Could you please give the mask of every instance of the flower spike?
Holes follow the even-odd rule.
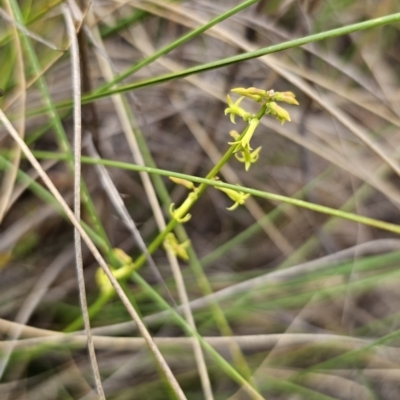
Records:
[[[230,136],[235,140],[227,143],[233,146],[232,150],[237,160],[245,164],[245,170],[248,171],[253,163],[259,159],[260,147],[253,152],[250,143],[251,139],[263,115],[268,114],[273,116],[283,124],[285,121],[292,121],[288,112],[275,102],[282,102],[293,105],[299,104],[295,97],[295,94],[289,91],[285,92],[276,92],[273,90],[265,90],[254,87],[243,88],[243,86],[230,90],[241,97],[234,103],[229,95],[227,96],[228,108],[225,109],[225,114],[230,114],[231,121],[235,124],[235,116],[238,115],[248,124],[244,131],[240,134],[235,131],[231,131]],[[258,103],[262,106],[258,114],[250,114],[241,108],[240,104],[244,97],[248,98]],[[235,202],[235,207],[238,205]]]

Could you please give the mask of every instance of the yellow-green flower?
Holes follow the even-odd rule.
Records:
[[[259,157],[259,153],[261,149],[261,146],[252,152],[250,152],[246,149],[243,149],[240,155],[236,153],[235,156],[236,157],[238,161],[243,162],[245,165],[245,170],[248,171],[253,163],[257,162],[257,161]]]
[[[267,91],[263,90],[254,87],[250,87],[248,88],[235,88],[231,90],[233,92],[241,96],[243,96],[251,99],[257,102],[262,102],[262,101],[267,99],[268,95]]]
[[[246,199],[250,196],[250,194],[246,194],[242,192],[236,191],[232,189],[225,188],[219,187],[214,187],[218,190],[223,191],[226,195],[227,193],[228,197],[234,201],[234,204],[226,209],[231,211],[235,209],[240,205],[244,204]]]
[[[267,103],[273,101],[278,101],[293,105],[300,105],[295,98],[295,95],[291,92],[276,92],[273,90],[268,90],[268,91],[260,89],[253,87],[248,88],[235,88],[231,90],[233,92],[241,96],[249,98],[257,102],[262,103]]]
[[[288,104],[297,105],[299,105],[298,101],[295,98],[295,97],[294,93],[290,92],[276,92],[271,96],[271,100],[284,102]]]
[[[242,108],[241,109],[240,104],[244,97],[241,97],[234,103],[229,95],[227,95],[227,102],[229,107],[225,109],[224,113],[226,114],[224,115],[230,114],[230,118],[231,122],[235,124],[235,117],[236,115],[241,117],[244,121],[248,121],[249,118],[251,118],[251,114],[247,112]]]
[[[250,145],[250,141],[256,129],[260,122],[257,118],[252,118],[249,123],[248,128],[247,126],[246,130],[241,139],[238,140],[233,142],[228,142],[228,144],[232,145],[236,145],[236,146],[234,150],[235,154],[236,152],[241,150],[250,152],[252,149]]]
[[[184,223],[190,220],[191,219],[191,215],[190,213],[186,213],[183,217],[181,214],[181,207],[180,207],[177,209],[175,209],[175,204],[173,203],[171,203],[169,209],[170,214],[174,220],[175,218],[175,220],[180,223]]]
[[[179,243],[179,242],[174,234],[175,233],[168,233],[164,241],[164,247],[169,250],[170,250],[177,256],[186,261],[189,259],[186,249],[189,245],[190,244],[190,240],[186,240],[185,242],[181,243]]]
[[[195,189],[195,187],[194,183],[185,179],[169,176],[169,179],[175,183],[186,187],[187,189],[191,190]]]
[[[101,267],[98,267],[95,275],[95,279],[101,293],[106,295],[110,295],[114,292],[114,288],[111,283],[107,276]],[[109,266],[110,270],[114,273],[114,271],[110,265]]]
[[[121,279],[129,275],[135,268],[134,262],[130,256],[126,254],[123,250],[115,247],[112,251],[112,256],[117,264],[119,264],[119,268],[113,268],[110,264],[109,267],[112,273],[117,280]],[[101,267],[99,267],[96,272],[95,278],[98,286],[101,292],[108,295],[114,293],[114,288],[111,283],[109,279]]]
[[[271,102],[267,103],[267,110],[268,114],[275,116],[281,123],[283,126],[283,123],[287,121],[291,121],[289,113],[284,109],[278,105],[274,102]]]
[[[122,249],[118,248],[113,248],[112,251],[112,256],[122,265],[132,264],[133,262],[132,258],[123,251]]]
[[[190,220],[191,216],[191,214],[187,212],[191,207],[198,197],[198,195],[195,190],[194,192],[190,192],[185,200],[178,209],[175,209],[175,206],[173,202],[169,207],[169,211],[171,215],[176,221],[180,223],[184,223]]]

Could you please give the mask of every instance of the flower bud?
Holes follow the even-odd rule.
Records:
[[[194,183],[185,179],[175,177],[171,177],[170,175],[169,179],[175,183],[186,187],[187,189],[192,190],[195,188]]]
[[[296,105],[300,105],[299,104],[295,98],[295,97],[294,93],[290,92],[276,92],[271,98],[272,100],[284,102],[288,104]]]
[[[230,90],[233,92],[240,95],[241,96],[247,97],[257,102],[261,102],[266,99],[268,95],[266,91],[254,87],[250,87],[248,88],[237,88]]]
[[[276,117],[281,122],[282,126],[285,121],[291,121],[289,113],[284,109],[278,105],[274,102],[269,102],[268,104],[268,108],[269,114],[270,114]]]

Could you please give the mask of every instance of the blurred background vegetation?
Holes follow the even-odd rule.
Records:
[[[153,60],[152,55],[207,22],[239,5],[241,1],[87,0],[0,0],[0,86],[4,91],[0,106],[71,207],[73,200],[73,175],[70,163],[65,159],[73,140],[72,90],[70,40],[66,28],[64,2],[72,12],[77,29],[82,83],[82,152],[84,156],[150,166],[204,178],[228,148],[230,130],[245,128],[242,122],[234,126],[224,114],[227,93],[234,87],[254,87],[294,92],[301,106],[287,106],[293,122],[283,124],[265,117],[252,140],[255,147],[262,146],[259,160],[247,173],[233,157],[218,175],[224,181],[311,202],[396,224],[400,224],[399,107],[400,22],[328,39],[219,68],[208,68],[208,63],[308,35],[400,12],[398,0],[362,1],[260,0]],[[233,213],[225,209],[233,203],[221,192],[209,187],[191,211],[192,219],[175,232],[181,241],[190,238],[189,259],[179,263],[198,333],[266,399],[398,399],[400,395],[400,275],[400,241],[397,234],[253,196]],[[74,231],[25,157],[20,155],[6,128],[1,124],[0,239],[0,399],[96,399],[91,367],[82,332],[73,337],[54,334],[83,328],[75,266]],[[146,263],[122,286],[144,321],[188,399],[252,399],[211,352],[203,351],[212,391],[207,395],[190,341],[178,320],[165,312],[159,297],[163,297],[169,310],[181,302],[176,280],[162,245],[152,254],[159,276]],[[91,314],[97,359],[107,399],[172,399],[176,397],[116,295],[101,303],[96,277],[98,264],[85,246],[83,250],[87,299]],[[169,222],[169,203],[181,204],[188,190],[154,173],[150,178],[112,163],[106,169],[147,246],[160,232],[160,214]],[[84,162],[81,168],[86,187],[81,215],[111,265],[110,249],[119,248],[136,261],[143,251],[115,207],[100,170]],[[199,72],[181,78],[178,72],[199,65]],[[252,104],[246,100],[242,104],[251,110]]]

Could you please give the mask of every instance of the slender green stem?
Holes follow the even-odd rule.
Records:
[[[306,44],[348,34],[359,31],[373,28],[389,24],[400,21],[400,13],[390,14],[390,15],[338,28],[292,40],[282,43],[270,46],[254,51],[230,57],[205,64],[189,68],[179,72],[167,74],[149,79],[126,85],[110,90],[90,94],[82,98],[82,103],[87,103],[112,94],[133,90],[167,82],[171,80],[183,78],[194,74],[228,66],[237,63],[260,57],[265,55],[302,46]],[[68,102],[61,104],[64,106],[70,103]]]
[[[136,64],[115,78],[112,82],[108,82],[96,91],[97,94],[105,91],[129,76],[137,72],[144,67],[155,61],[164,55],[169,53],[180,46],[216,25],[254,4],[261,0],[248,0],[244,2],[213,19],[198,28],[193,30],[166,46],[155,52],[151,56]]]
[[[17,180],[28,187],[29,191],[30,190],[39,198],[56,209],[59,214],[66,218],[65,214],[61,207],[50,192],[44,187],[34,180],[27,174],[20,169],[19,169],[17,173]],[[81,221],[82,226],[94,242],[102,251],[106,253],[108,249],[107,243],[88,225],[83,221]],[[9,168],[13,168],[13,164],[9,160],[5,158],[0,154],[0,171]]]
[[[190,192],[185,203],[185,214],[191,209],[204,192],[209,185],[208,185],[207,181],[214,182],[214,179],[223,167],[229,160],[235,151],[236,145],[231,145],[215,166],[211,170],[207,175],[205,179],[195,191],[196,196],[190,196],[194,192]],[[157,248],[159,248],[164,241],[167,234],[173,230],[179,221],[172,219],[164,230],[153,240],[148,249],[151,255]],[[134,262],[135,270],[139,269],[143,265],[146,260],[144,253]],[[266,107],[264,104],[256,117],[259,121],[263,117],[266,112]],[[243,131],[237,140],[240,140],[246,133],[249,127],[249,124]]]
[[[106,93],[108,93],[110,88],[153,62],[164,55],[179,47],[190,40],[191,40],[212,27],[231,17],[246,8],[256,3],[261,0],[248,0],[237,6],[218,16],[200,27],[189,32],[183,36],[157,51],[149,57],[134,65],[110,82],[108,82],[96,90],[89,96],[96,95],[103,97],[99,94],[104,93],[107,97]],[[71,106],[72,102],[68,100],[59,104],[60,108]],[[45,111],[45,108],[41,108],[33,112],[35,114]],[[82,100],[86,99],[88,95],[82,97]]]
[[[184,78],[191,75],[228,66],[237,63],[257,58],[269,54],[302,46],[306,44],[336,37],[393,23],[400,21],[400,13],[395,13],[386,16],[326,31],[277,44],[253,51],[193,67],[177,72],[166,74],[156,77],[125,85],[112,89],[106,90],[102,87],[93,93],[82,97],[82,103],[85,104],[110,95],[138,89],[164,83],[172,80]],[[58,103],[57,107],[61,108],[71,106],[71,100]],[[30,112],[31,115],[39,114],[45,111],[43,107]],[[164,49],[160,51],[160,55],[165,54]],[[131,69],[136,72],[136,65]]]
[[[31,64],[37,76],[38,76],[37,83],[44,99],[46,103],[46,110],[48,110],[49,117],[53,125],[60,150],[66,153],[68,157],[67,159],[69,167],[73,169],[71,148],[69,143],[56,107],[52,99],[45,80],[43,76],[41,76],[41,67],[38,59],[29,37],[21,32],[21,37],[27,52]],[[82,180],[82,197],[83,203],[96,230],[103,240],[111,248],[108,238],[102,226],[91,198],[88,190],[84,182]],[[10,3],[16,19],[20,24],[24,26],[24,20],[19,6],[17,0],[11,0]]]
[[[148,167],[144,167],[112,160],[104,160],[92,159],[88,157],[82,157],[82,162],[88,164],[101,164],[107,166],[136,171],[142,171],[169,177],[170,176],[191,181],[195,183],[205,184],[205,187],[210,186],[225,188],[249,194],[257,197],[264,198],[274,201],[281,202],[304,208],[324,214],[349,220],[395,233],[400,235],[400,225],[398,225],[362,216],[352,213],[339,210],[298,199],[245,187],[231,184],[206,178],[197,177],[171,171]],[[55,159],[64,159],[65,155],[61,154],[44,152],[33,152],[37,158]],[[172,226],[176,226],[175,222]],[[229,150],[225,155],[231,151]],[[172,224],[173,220],[169,223]]]

